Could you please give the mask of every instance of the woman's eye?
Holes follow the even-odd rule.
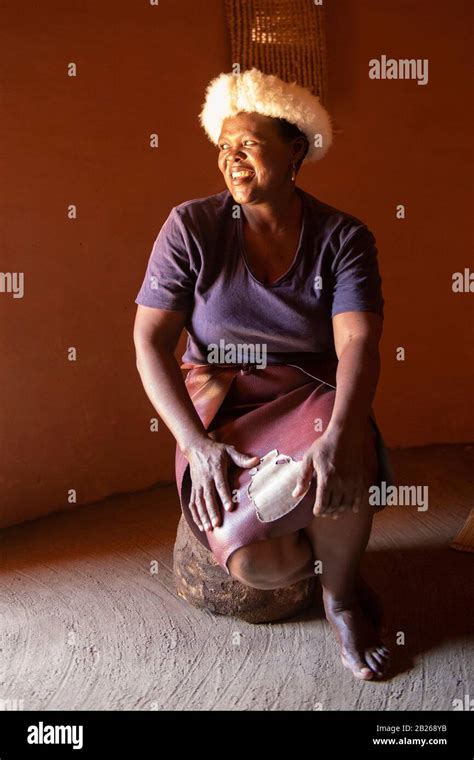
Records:
[[[225,143],[222,143],[218,145],[219,150],[224,150],[228,149],[229,145]],[[243,140],[244,144],[256,145],[255,141],[249,140]]]

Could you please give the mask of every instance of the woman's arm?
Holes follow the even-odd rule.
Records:
[[[173,356],[186,319],[186,312],[151,308],[138,305],[133,334],[136,351],[137,367],[148,398],[175,438],[180,449],[189,462],[192,487],[189,507],[194,520],[200,529],[210,530],[220,524],[221,518],[217,495],[226,509],[230,510],[234,507],[226,474],[230,458],[240,467],[251,467],[258,463],[258,457],[249,457],[237,451],[233,446],[216,442],[208,436],[190,398],[178,363]]]
[[[375,393],[380,371],[379,343],[382,332],[383,320],[378,314],[367,312],[347,312],[334,315],[333,322],[335,346],[339,361],[336,378],[336,397],[330,422],[325,432],[314,443],[304,457],[302,469],[293,495],[297,497],[306,491],[314,474],[316,474],[316,496],[314,510],[314,515],[331,514],[333,517],[351,507],[356,512],[364,494],[363,467],[363,446],[367,421]]]
[[[382,334],[383,320],[379,315],[368,312],[348,312],[335,315],[333,319],[333,329],[336,352],[339,359],[336,378],[336,399],[328,431],[337,435],[360,437],[365,426],[375,394],[380,372],[379,342]]]
[[[137,309],[133,335],[135,346],[137,367],[145,390],[150,401],[175,438],[180,449],[185,455],[195,443],[207,438],[207,434],[188,394],[179,365],[175,358],[174,353],[186,320],[186,312],[151,308],[139,305]]]

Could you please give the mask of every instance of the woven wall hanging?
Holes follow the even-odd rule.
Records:
[[[232,64],[239,63],[241,72],[254,66],[265,73],[277,75],[285,81],[297,83],[308,88],[324,102],[326,91],[326,52],[324,30],[324,16],[322,6],[315,5],[312,0],[225,0],[226,14],[231,41]]]

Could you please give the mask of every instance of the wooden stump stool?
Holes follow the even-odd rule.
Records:
[[[195,607],[205,608],[216,614],[234,616],[252,623],[270,622],[290,617],[304,610],[316,601],[320,586],[317,577],[306,579],[286,588],[274,590],[262,590],[249,587],[230,577],[218,563],[213,554],[203,546],[191,531],[183,515],[181,515],[173,555],[174,580],[177,594]]]

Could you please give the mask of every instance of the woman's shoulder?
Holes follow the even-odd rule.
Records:
[[[323,230],[328,237],[336,237],[340,243],[352,236],[355,232],[359,231],[371,234],[370,229],[364,221],[355,215],[324,202],[303,190],[310,212],[311,217],[315,222],[315,228],[320,234]]]
[[[208,196],[191,199],[180,203],[174,206],[172,211],[188,229],[199,229],[214,228],[219,219],[229,214],[229,207],[234,203],[231,195],[226,189],[225,191]]]

